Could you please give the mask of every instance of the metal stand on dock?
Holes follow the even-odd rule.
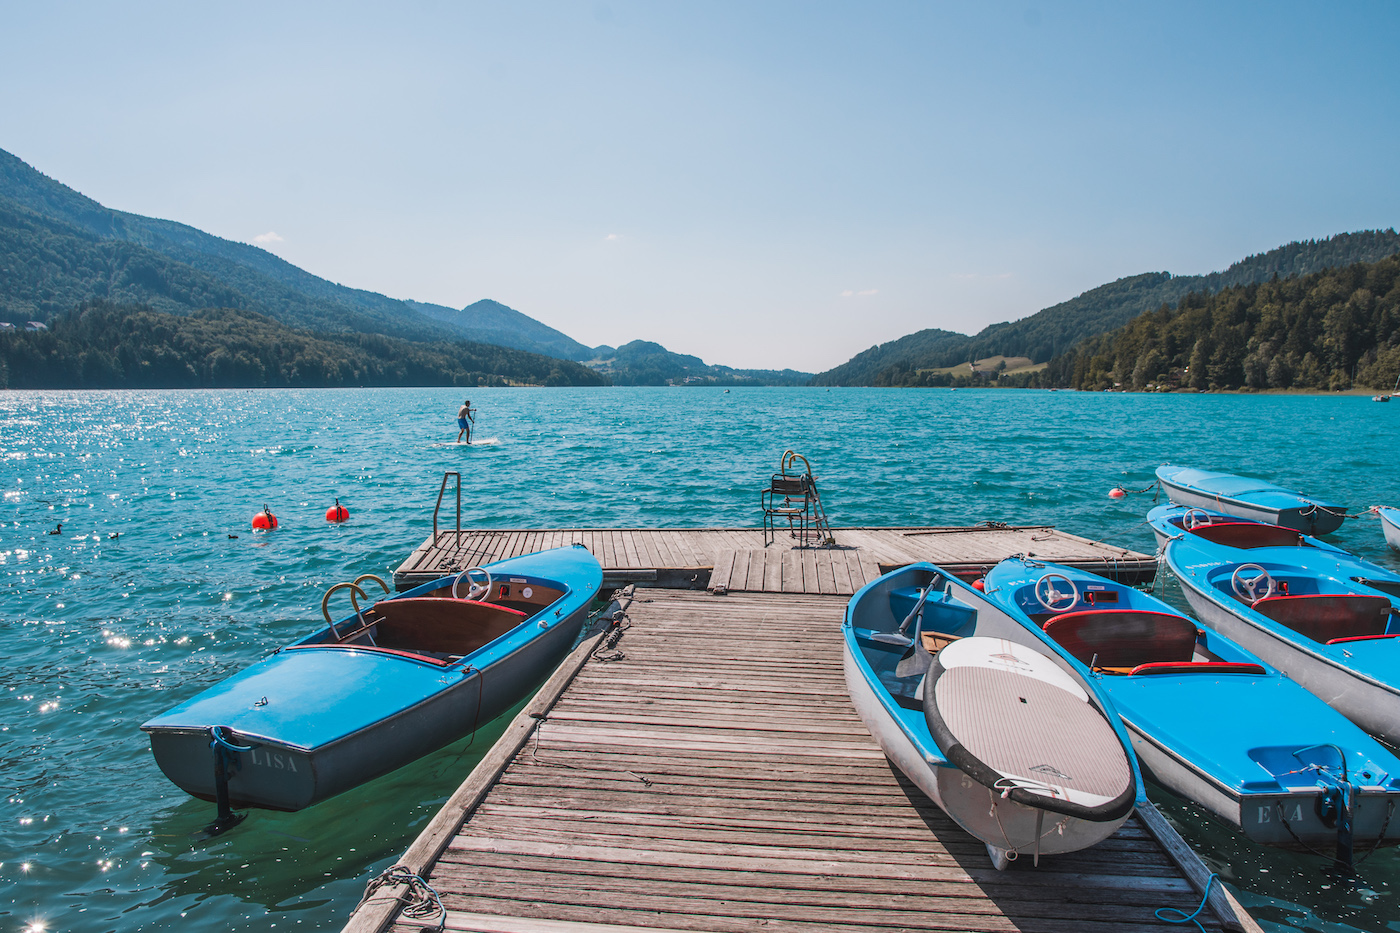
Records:
[[[790,536],[805,546],[832,547],[835,542],[810,465],[805,457],[787,449],[780,460],[780,472],[773,474],[768,488],[761,492],[761,505],[764,515],[764,547],[768,546],[776,537],[776,522],[786,520]],[[804,472],[796,471],[797,460],[802,462]]]

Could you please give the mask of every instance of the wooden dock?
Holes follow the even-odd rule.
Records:
[[[615,651],[599,651],[602,632],[583,642],[512,724],[400,861],[435,889],[446,909],[445,930],[499,933],[678,933],[682,931],[889,933],[898,930],[1070,933],[1180,929],[1157,920],[1153,909],[1167,905],[1191,913],[1200,901],[1206,869],[1153,808],[1138,812],[1112,839],[1076,854],[1043,858],[1038,869],[1024,856],[1003,873],[992,869],[986,850],[890,766],[850,705],[842,675],[840,626],[845,598],[787,593],[707,594],[701,590],[636,589]],[[345,933],[410,932],[438,922],[409,920],[399,913],[407,885],[378,886],[352,915]],[[1202,920],[1207,928],[1260,929],[1218,885]]]
[[[968,580],[980,576],[1001,560],[1018,554],[1075,566],[1132,584],[1151,582],[1158,566],[1154,557],[1047,527],[985,524],[971,527],[874,528],[835,528],[835,547],[803,547],[783,531],[766,547],[761,529],[471,529],[441,531],[425,540],[394,573],[395,588],[403,590],[479,564],[580,542],[604,567],[605,584],[707,589],[724,592],[764,592],[848,596],[883,573],[919,561],[931,561]]]

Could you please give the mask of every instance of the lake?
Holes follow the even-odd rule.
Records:
[[[758,526],[759,491],[789,447],[812,461],[833,525],[1052,523],[1069,532],[1151,552],[1150,491],[1110,500],[1109,488],[1143,489],[1163,461],[1256,475],[1358,508],[1400,501],[1400,408],[1356,396],[1150,395],[994,390],[612,388],[608,389],[472,389],[478,444],[453,445],[462,389],[82,392],[0,392],[0,666],[0,785],[0,930],[340,929],[369,880],[394,861],[496,737],[504,722],[372,783],[297,814],[257,812],[225,837],[199,839],[214,807],[178,792],[156,768],[140,723],[313,627],[325,589],[363,572],[389,573],[427,536],[443,470],[464,474],[464,526]],[[1400,854],[1384,850],[1362,864],[1358,885],[1340,884],[1317,858],[1264,849],[1157,791],[1164,811],[1266,926],[1278,930],[1400,930]],[[1348,521],[1332,541],[1398,570],[1373,516]],[[282,523],[272,534],[250,532],[249,521],[266,503]],[[352,516],[344,526],[325,523],[324,514],[338,496]],[[1164,574],[1161,592],[1185,605]]]

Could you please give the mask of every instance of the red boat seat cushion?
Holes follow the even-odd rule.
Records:
[[[1384,634],[1391,609],[1391,602],[1383,596],[1356,594],[1305,594],[1288,596],[1282,595],[1268,597],[1252,604],[1255,611],[1309,638],[1324,643],[1337,638]]]
[[[375,624],[375,643],[378,647],[413,652],[429,652],[457,656],[466,655],[516,627],[529,616],[525,612],[485,602],[437,597],[413,597],[386,600],[376,603],[367,615]]]
[[[1189,661],[1193,658],[1197,635],[1195,624],[1182,616],[1146,610],[1109,609],[1071,612],[1056,616],[1045,625],[1044,632],[1082,662],[1104,668],[1132,668],[1152,662]]]
[[[1295,530],[1274,525],[1240,522],[1222,522],[1196,526],[1193,533],[1198,537],[1227,546],[1247,549],[1252,548],[1286,546],[1298,546],[1302,544],[1302,534]]]

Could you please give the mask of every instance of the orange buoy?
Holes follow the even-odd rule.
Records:
[[[272,530],[278,528],[278,520],[266,505],[263,510],[254,516],[251,524],[253,529],[258,530]]]
[[[1122,498],[1126,495],[1126,491],[1120,487],[1116,487],[1111,489],[1108,494],[1109,498],[1117,499]]]
[[[971,584],[974,589],[980,591],[985,591],[985,578],[978,578]]]
[[[338,523],[347,521],[350,516],[348,509],[341,505],[337,496],[334,507],[333,506],[326,511],[325,516],[327,522]]]

